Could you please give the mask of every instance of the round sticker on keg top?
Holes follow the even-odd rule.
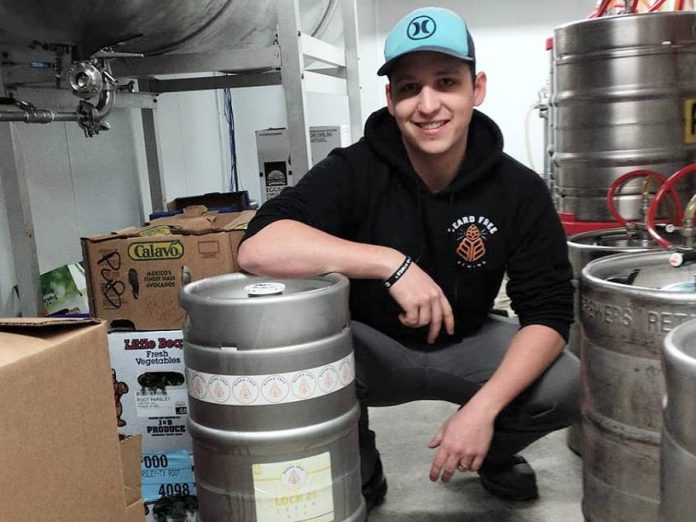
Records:
[[[282,294],[285,289],[285,285],[283,283],[275,282],[262,282],[248,285],[243,288],[244,292],[250,297],[277,295]]]

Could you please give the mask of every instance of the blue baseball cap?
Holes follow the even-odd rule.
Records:
[[[380,76],[389,75],[398,58],[409,53],[419,51],[432,51],[447,54],[471,63],[475,63],[475,50],[473,40],[466,24],[461,17],[449,9],[433,7],[427,7],[414,10],[399,21],[392,29],[386,39],[384,52],[385,62],[376,73]]]

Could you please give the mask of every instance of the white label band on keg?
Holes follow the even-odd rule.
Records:
[[[330,394],[344,388],[355,380],[355,368],[353,352],[345,357],[334,362],[313,368],[284,373],[257,375],[227,375],[211,374],[186,368],[189,395],[193,398],[208,403],[239,406],[254,406],[283,404],[308,400]]]

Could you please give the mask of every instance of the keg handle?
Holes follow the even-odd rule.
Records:
[[[691,164],[679,170],[663,183],[649,207],[647,217],[647,228],[649,233],[656,242],[665,249],[670,249],[674,247],[671,242],[661,236],[657,231],[655,225],[655,219],[660,202],[667,190],[674,197],[676,183],[686,176],[696,171],[696,164]],[[690,199],[684,217],[680,212],[675,220],[677,227],[681,226],[682,235],[689,234],[686,238],[687,246],[692,246],[693,240],[692,236],[693,230],[693,219],[696,212],[696,195]],[[684,259],[677,265],[671,262],[672,266],[678,266],[687,259]],[[691,257],[690,252],[686,252],[690,254],[686,257]]]
[[[656,184],[656,188],[662,186],[666,183],[665,177],[656,171],[648,169],[638,169],[624,174],[612,182],[607,193],[607,203],[609,211],[618,224],[630,230],[636,226],[640,221],[630,222],[623,217],[619,212],[616,206],[615,197],[617,192],[621,188],[629,181],[636,178],[646,178],[643,185],[642,198],[642,211],[643,217],[647,222],[647,215],[650,205],[648,204],[652,186]],[[673,221],[681,221],[683,210],[678,194],[674,188],[670,188],[670,192],[672,205],[670,209]]]

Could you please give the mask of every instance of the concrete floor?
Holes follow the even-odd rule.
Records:
[[[455,410],[455,406],[445,402],[423,401],[392,407],[370,409],[370,424],[377,434],[377,444],[381,453],[389,488],[385,502],[370,513],[368,522],[583,522],[580,504],[582,495],[582,460],[566,447],[566,430],[554,433],[535,443],[522,452],[536,470],[540,496],[538,500],[523,502],[505,501],[491,495],[481,487],[477,475],[457,473],[449,484],[429,482],[428,474],[435,452],[426,446],[439,427]]]

